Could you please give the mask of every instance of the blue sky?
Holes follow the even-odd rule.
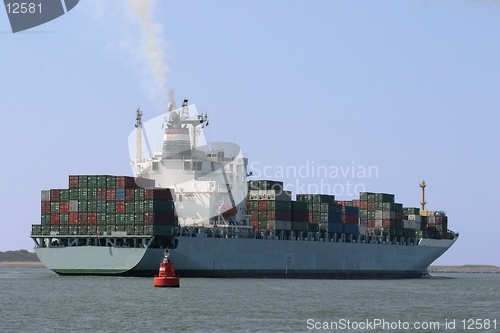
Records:
[[[496,1],[186,1],[153,1],[148,21],[158,26],[154,34],[161,52],[165,85],[161,87],[144,52],[146,38],[137,16],[133,16],[124,1],[81,1],[73,10],[55,20],[22,33],[12,34],[6,13],[0,10],[0,92],[3,124],[0,132],[2,164],[0,179],[1,192],[0,251],[34,247],[29,236],[31,225],[40,222],[40,189],[67,188],[69,174],[130,174],[127,139],[135,124],[135,111],[140,105],[146,121],[161,114],[168,102],[167,89],[174,89],[178,106],[185,97],[211,118],[205,136],[212,141],[232,141],[241,146],[253,170],[283,180],[294,193],[305,189],[334,190],[339,200],[351,200],[357,197],[348,193],[348,183],[373,192],[395,193],[397,202],[418,207],[420,199],[419,182],[426,179],[428,209],[447,211],[450,229],[460,232],[460,239],[436,264],[500,264],[498,237],[500,230],[496,212],[500,201],[500,133],[500,3]],[[376,167],[377,174],[367,175],[312,176],[313,166],[337,169]],[[309,169],[307,176],[275,173],[281,169]]]

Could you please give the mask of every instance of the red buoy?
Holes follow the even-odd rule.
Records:
[[[174,265],[169,258],[168,248],[165,252],[164,257],[160,264],[159,274],[154,276],[154,287],[180,287],[180,279],[175,273]]]

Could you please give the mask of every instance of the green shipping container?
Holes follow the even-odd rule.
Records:
[[[78,200],[88,200],[88,189],[86,188],[78,188]]]
[[[107,184],[107,175],[101,175],[97,176],[97,185],[96,187],[102,188],[106,188]]]
[[[97,224],[99,225],[106,224],[107,220],[107,214],[104,212],[98,212],[96,218]]]
[[[174,212],[175,209],[173,201],[161,200],[144,200],[144,212]]]
[[[115,213],[116,211],[116,205],[115,201],[106,201],[106,212],[109,213]]]
[[[142,188],[136,188],[135,190],[134,188],[134,193],[135,201],[143,201],[144,199],[144,189]]]
[[[89,200],[88,203],[87,211],[90,212],[97,212],[97,201],[95,200]]]
[[[133,213],[126,213],[125,216],[125,224],[131,224],[133,225],[135,221],[135,214]]]
[[[304,202],[296,201],[292,201],[291,203],[292,207],[292,211],[308,211],[308,203]]]
[[[88,177],[85,175],[82,175],[78,176],[78,187],[80,188],[84,188],[88,187]]]
[[[116,223],[116,214],[111,213],[107,213],[106,216],[106,224],[111,225],[117,224]]]
[[[291,211],[291,202],[287,201],[278,201],[271,200],[267,201],[267,210],[287,211]],[[252,210],[256,210],[256,208],[253,208],[252,203],[258,203],[258,201],[251,201],[250,205]]]
[[[97,200],[96,205],[96,211],[101,213],[105,213],[107,209],[107,201],[103,200]]]
[[[116,222],[114,222],[118,225],[122,225],[126,224],[126,214],[116,214]]]
[[[40,225],[32,225],[32,235],[41,235],[42,233],[42,226]]]
[[[134,222],[136,225],[139,224],[143,224],[144,222],[144,214],[142,213],[135,213],[137,214],[133,214],[135,215]]]
[[[373,210],[368,210],[367,213],[367,218],[370,219],[375,219],[375,211]]]
[[[70,194],[68,189],[61,189],[60,192],[60,201],[68,201],[70,198]]]
[[[428,238],[427,231],[416,231],[416,238]]]
[[[114,176],[107,176],[106,183],[106,187],[109,188],[116,188],[116,177]]]
[[[88,188],[94,188],[98,187],[97,184],[97,176],[88,176],[87,179],[88,182],[87,185]]]
[[[250,210],[252,210],[257,211],[258,209],[258,205],[259,201],[255,200],[250,200],[252,201],[249,201],[250,206]]]
[[[129,201],[133,203],[134,203],[134,209],[135,213],[144,213],[144,202],[142,201]]]
[[[144,226],[151,229],[151,234],[157,236],[162,236],[171,237],[175,236],[175,227],[170,225],[153,225],[149,226]]]
[[[319,224],[317,223],[308,223],[308,232],[318,232],[319,230]]]
[[[403,228],[403,237],[415,237],[416,235],[416,231],[413,229],[411,229]]]
[[[41,217],[41,225],[50,225],[50,220],[51,214],[42,214]]]
[[[60,214],[60,224],[63,225],[68,225],[69,221],[69,215],[67,214]]]
[[[70,200],[78,200],[79,198],[79,188],[72,188],[70,189],[69,190],[69,194]]]
[[[88,188],[88,200],[97,200],[97,188]]]
[[[282,191],[283,189],[283,182],[278,181],[266,180],[260,180],[258,183],[260,191],[261,190],[277,190]]]
[[[366,201],[370,201],[368,199],[369,195],[373,195],[373,199],[374,197],[374,193],[366,192],[361,192],[360,195],[360,200]]]
[[[307,232],[309,229],[308,225],[310,224],[307,222],[292,222],[292,230],[297,231],[302,231]]]
[[[378,202],[394,202],[395,197],[394,196],[393,194],[380,193],[376,193],[375,196],[375,201]]]
[[[84,200],[79,200],[78,203],[78,211],[81,212],[88,212],[88,201]]]
[[[50,203],[51,213],[59,213],[59,210],[60,206],[59,202],[52,202]]]
[[[258,214],[258,221],[261,222],[267,222],[267,211],[259,211]]]
[[[135,213],[136,211],[136,203],[141,203],[143,207],[143,202],[141,201],[142,202],[129,201],[125,201],[125,212],[128,213]]]
[[[420,209],[418,208],[410,207],[406,207],[402,209],[404,215],[420,215]]]

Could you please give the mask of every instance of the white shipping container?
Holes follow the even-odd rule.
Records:
[[[42,190],[41,193],[41,201],[50,201],[50,190]]]
[[[408,215],[408,220],[412,220],[420,223],[421,221],[421,216],[419,215],[412,214]]]
[[[291,197],[292,195],[291,191],[277,190],[267,190],[266,193],[266,198],[264,198],[268,200],[285,201],[291,201]]]
[[[376,219],[375,222],[375,228],[382,228],[382,221],[383,223],[382,219]]]
[[[69,200],[69,212],[78,212],[78,200]]]
[[[290,221],[276,220],[275,223],[275,229],[278,230],[292,230],[292,222]]]
[[[366,235],[367,227],[364,225],[359,225],[359,234],[362,235]]]
[[[383,211],[381,210],[375,210],[375,219],[383,219]]]
[[[249,196],[250,200],[259,200],[259,190],[250,190]]]

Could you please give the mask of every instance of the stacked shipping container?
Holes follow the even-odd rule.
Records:
[[[154,189],[154,181],[124,176],[94,175],[69,176],[69,189],[54,189],[42,191],[41,204],[41,225],[33,225],[33,234],[47,235],[51,234],[72,235],[109,235],[113,232],[125,232],[130,235],[149,235],[168,236],[173,235],[173,227],[177,225],[178,220],[175,210],[172,190],[168,189]]]
[[[448,238],[446,213],[441,212],[421,211],[417,208],[403,208],[402,204],[395,202],[394,194],[364,192],[360,193],[360,199],[351,201],[335,201],[335,197],[331,195],[315,194],[296,194],[296,201],[291,201],[291,193],[283,190],[283,182],[263,180],[259,181],[250,181],[248,185],[249,193],[247,203],[247,211],[251,216],[251,223],[255,229],[268,230],[285,230],[339,233],[368,235],[373,236],[416,238]]]

